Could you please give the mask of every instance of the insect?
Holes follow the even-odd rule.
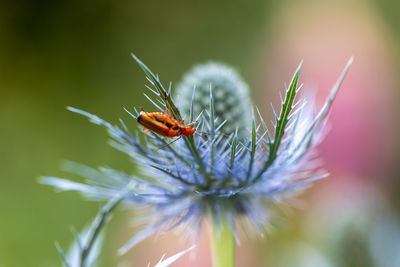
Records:
[[[138,123],[142,125],[145,129],[144,132],[145,134],[151,131],[160,135],[167,137],[173,138],[177,136],[181,137],[182,136],[188,136],[194,134],[197,130],[194,128],[188,128],[194,125],[194,122],[186,125],[183,124],[184,120],[178,122],[178,121],[174,119],[171,112],[169,113],[172,115],[167,115],[164,111],[163,113],[159,112],[153,112],[149,113],[142,110],[137,118]]]

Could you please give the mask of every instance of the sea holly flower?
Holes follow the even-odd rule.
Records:
[[[72,169],[76,174],[86,177],[86,183],[79,183],[52,177],[43,177],[43,182],[63,190],[76,190],[92,200],[105,200],[113,198],[129,185],[134,187],[121,201],[143,211],[137,221],[146,226],[133,236],[119,251],[123,253],[157,231],[167,231],[177,227],[187,227],[187,234],[199,234],[203,222],[207,216],[211,215],[214,227],[215,266],[234,266],[234,238],[243,220],[250,221],[262,235],[265,226],[269,221],[270,204],[291,196],[313,182],[327,176],[320,168],[313,152],[314,145],[321,140],[321,130],[337,92],[352,62],[351,58],[320,111],[314,112],[314,105],[306,98],[295,98],[300,90],[299,81],[301,65],[297,68],[289,85],[286,89],[279,112],[274,109],[274,119],[270,128],[258,109],[237,102],[238,113],[244,116],[234,120],[249,121],[247,136],[238,126],[233,130],[230,114],[225,115],[223,110],[215,110],[227,99],[236,99],[237,91],[219,85],[214,88],[212,81],[205,96],[203,83],[199,81],[202,99],[198,99],[196,84],[190,85],[193,89],[190,95],[180,88],[184,98],[180,102],[188,114],[185,120],[193,122],[198,134],[176,138],[173,142],[155,133],[142,134],[139,130],[135,135],[121,120],[121,126],[113,125],[90,113],[74,108],[68,109],[89,118],[91,122],[106,127],[112,139],[112,145],[129,156],[139,169],[137,175],[131,175],[109,168],[94,169],[77,164]],[[153,104],[156,111],[170,113],[178,121],[183,120],[183,114],[172,98],[171,85],[167,88],[163,86],[160,79],[142,62],[134,56],[136,61],[145,73],[150,84],[148,88],[152,95],[147,97]],[[139,114],[136,110],[129,113],[135,120]],[[244,88],[237,76],[233,75],[237,82]],[[217,96],[221,95],[220,90],[224,90],[222,98]],[[199,77],[209,76],[197,73]],[[222,131],[225,124],[230,126]],[[203,65],[203,70],[208,71],[207,67]],[[186,78],[182,84],[189,83]]]

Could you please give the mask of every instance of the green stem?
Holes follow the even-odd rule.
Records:
[[[235,240],[230,226],[224,217],[222,224],[218,227],[214,225],[212,231],[212,239],[213,245],[212,243],[213,255],[213,267],[235,267]]]

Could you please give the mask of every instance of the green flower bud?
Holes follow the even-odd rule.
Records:
[[[194,114],[194,118],[204,110],[210,111],[210,85],[213,93],[215,116],[218,120],[217,122],[220,123],[226,120],[226,124],[222,127],[221,132],[228,134],[233,133],[238,127],[238,137],[247,139],[251,126],[251,112],[252,104],[249,97],[249,90],[248,86],[234,69],[223,64],[211,62],[204,64],[198,65],[192,68],[189,72],[184,75],[182,80],[177,87],[176,96],[180,109],[185,118],[189,117],[192,98],[194,87],[195,91],[193,108]]]

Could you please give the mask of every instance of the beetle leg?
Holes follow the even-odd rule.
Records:
[[[178,124],[183,124],[184,122],[184,120],[182,120],[178,122],[180,123]]]
[[[145,129],[144,127],[143,132],[145,134],[146,134],[151,131],[149,129]]]
[[[170,114],[169,116],[172,120],[173,116],[173,115],[171,110],[169,106],[168,106]]]
[[[184,127],[189,127],[194,125],[196,123],[193,122],[189,124]]]
[[[168,109],[170,114],[169,116],[172,120],[173,116],[173,115],[170,107],[168,103],[166,103],[166,105]]]

